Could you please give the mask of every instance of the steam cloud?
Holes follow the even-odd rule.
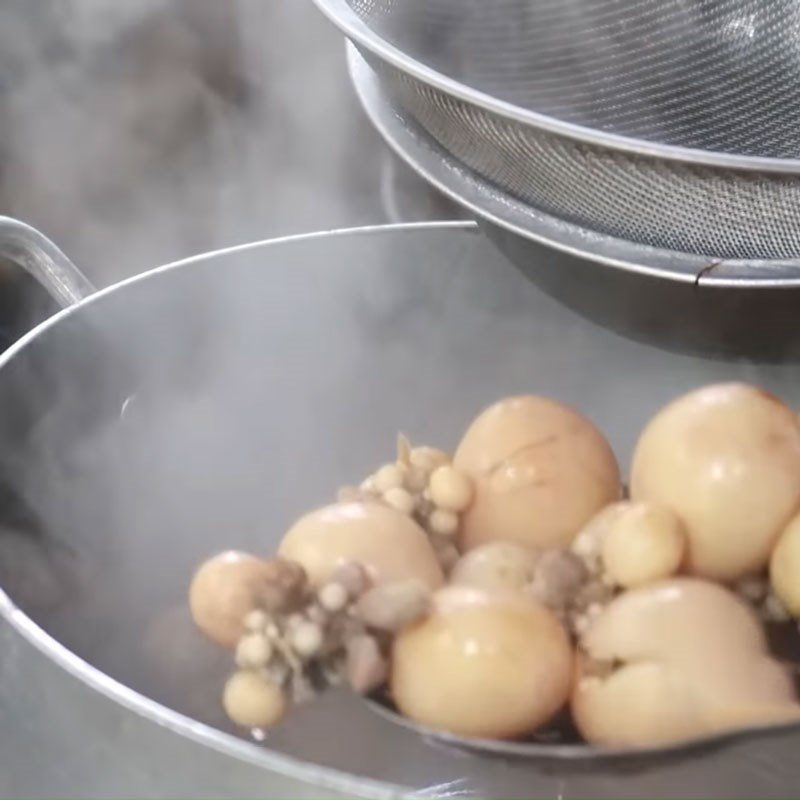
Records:
[[[317,229],[387,221],[378,198],[378,176],[386,150],[366,124],[346,79],[341,38],[322,16],[306,3],[253,0],[143,0],[125,4],[110,0],[44,0],[34,3],[20,1],[4,4],[0,27],[0,99],[0,212],[21,218],[45,230],[99,286],[177,258],[246,241]]]

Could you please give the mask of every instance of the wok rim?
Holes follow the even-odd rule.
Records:
[[[351,796],[392,800],[417,792],[412,787],[365,778],[343,770],[321,765],[272,750],[267,746],[244,740],[180,713],[129,687],[79,656],[46,631],[18,606],[0,585],[0,616],[35,649],[83,685],[145,720],[222,754],[304,784],[333,790]],[[30,344],[65,319],[96,301],[155,276],[210,260],[273,246],[326,238],[434,231],[447,231],[480,234],[477,222],[466,220],[445,220],[383,224],[334,229],[260,240],[202,253],[156,267],[100,289],[39,323],[0,355],[0,382],[3,368]],[[503,752],[504,743],[496,742],[492,748],[477,740],[475,746],[449,734],[418,727],[416,733],[464,751],[487,756],[526,756],[527,763],[593,764],[606,765],[655,757],[674,757],[711,745],[725,747],[743,739],[771,734],[800,733],[800,721],[788,721],[708,735],[661,747],[635,749],[599,748],[557,753],[557,747],[533,754],[521,752],[519,743],[510,743],[510,750]]]

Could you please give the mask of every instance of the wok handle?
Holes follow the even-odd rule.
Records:
[[[95,292],[95,288],[83,274],[56,245],[36,229],[16,219],[0,216],[0,258],[5,259],[25,270],[39,282],[62,308],[69,307]]]

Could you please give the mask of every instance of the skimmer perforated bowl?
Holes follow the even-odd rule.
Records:
[[[587,230],[663,250],[721,259],[774,262],[800,260],[800,3],[793,0],[394,0],[315,0],[376,70],[388,95],[448,151],[483,178],[536,209]]]

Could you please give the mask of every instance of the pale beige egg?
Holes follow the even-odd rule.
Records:
[[[571,712],[574,723],[586,741],[594,745],[641,747],[662,745],[696,737],[705,727],[700,709],[680,672],[676,672],[670,665],[655,661],[633,662],[601,678],[587,675],[585,659],[579,658],[576,673],[576,682],[571,701]]]
[[[581,642],[587,656],[581,659],[571,703],[572,715],[582,735],[591,743],[606,745],[649,746],[670,743],[746,726],[759,726],[798,717],[799,708],[789,672],[769,656],[764,631],[752,610],[730,592],[719,585],[693,578],[676,578],[628,591],[618,597],[598,616]]]
[[[590,421],[561,403],[541,397],[525,396],[502,400],[480,414],[464,435],[454,457],[454,466],[473,479],[474,494],[471,504],[462,516],[461,539],[463,549],[471,549],[489,541],[504,540],[535,547],[568,546],[577,533],[594,514],[620,496],[619,470],[610,445]]]
[[[336,568],[345,563],[354,562],[363,566],[374,584],[417,579],[433,590],[443,584],[444,576],[428,537],[419,525],[407,515],[397,510],[378,503],[346,502],[326,507],[306,515],[296,522],[285,535],[279,547],[279,555],[303,565],[313,586],[321,586]]]
[[[189,590],[189,605],[194,622],[209,639],[225,647],[234,648],[244,632],[244,618],[248,613],[257,608],[274,575],[274,570],[270,562],[240,551],[227,551],[210,558],[199,567],[192,580]]]
[[[612,522],[602,545],[602,559],[605,573],[614,584],[626,588],[632,588],[672,576],[681,567],[686,547],[686,538],[682,522],[669,510],[643,503],[631,503]]]
[[[462,736],[510,740],[535,730],[550,720],[564,705],[569,695],[573,670],[573,652],[563,627],[551,613],[536,603],[521,596],[490,593],[466,587],[448,587],[435,594],[433,611],[427,618],[402,632],[395,641],[392,656],[391,685],[392,695],[400,711],[420,724]]]
[[[450,465],[442,465],[434,470],[430,477],[427,489],[428,495],[433,504],[439,508],[457,513],[462,513],[468,508],[472,501],[474,493],[474,489],[471,479],[466,474]]]
[[[593,657],[603,660],[642,660],[652,654],[674,661],[686,658],[691,661],[704,649],[719,653],[738,652],[763,652],[766,648],[766,638],[762,625],[750,607],[731,591],[720,585],[706,580],[688,577],[677,577],[625,592],[618,596],[596,620],[584,638],[584,645]]]
[[[776,546],[773,551],[770,562],[770,577],[772,589],[789,612],[796,617],[800,617],[800,515],[797,515],[790,523],[780,537]]]
[[[590,518],[573,540],[570,546],[571,551],[593,567],[593,571],[599,570],[601,566],[602,551],[604,543],[613,525],[619,517],[625,514],[631,503],[625,499],[606,506]]]
[[[670,403],[652,419],[641,435],[634,454],[631,476],[631,498],[671,510],[685,524],[688,540],[688,568],[694,574],[728,582],[764,569],[779,535],[800,505],[800,427],[796,414],[775,397],[754,386],[733,383],[706,387],[692,392]]]
[[[536,565],[541,554],[537,551],[513,542],[497,541],[482,545],[466,553],[457,561],[450,575],[450,582],[490,590],[522,591],[533,579]]]
[[[258,671],[242,670],[233,674],[225,685],[222,702],[225,712],[234,723],[245,728],[267,728],[273,726],[283,717],[287,705],[285,696],[280,688],[266,679]]]

